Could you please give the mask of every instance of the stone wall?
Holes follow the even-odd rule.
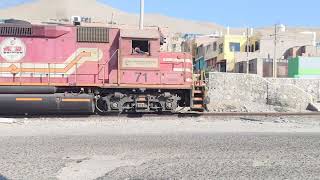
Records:
[[[303,79],[285,78],[274,79],[272,78],[265,79],[273,83],[280,84],[290,84],[295,86],[312,95],[314,101],[320,101],[320,79]]]
[[[257,75],[253,75],[230,73],[209,73],[208,82],[208,86],[209,90],[208,95],[210,96],[211,102],[207,109],[213,112],[259,112],[272,111],[270,112],[279,111],[298,111],[296,112],[306,111],[309,104],[313,102],[313,97],[302,88],[296,86],[288,81],[288,83],[279,82],[275,80],[263,78]]]

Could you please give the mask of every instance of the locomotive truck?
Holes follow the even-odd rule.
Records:
[[[174,112],[186,107],[196,111],[202,111],[205,107],[205,84],[201,76],[193,73],[193,63],[191,54],[187,53],[159,52],[163,38],[159,29],[147,29],[143,30],[133,29],[124,29],[78,25],[56,25],[44,24],[38,25],[22,21],[13,21],[0,24],[0,114],[38,114],[61,113],[83,113],[136,112]]]

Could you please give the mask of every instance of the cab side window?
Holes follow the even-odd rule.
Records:
[[[150,55],[150,42],[147,40],[132,40],[132,54],[141,55]]]

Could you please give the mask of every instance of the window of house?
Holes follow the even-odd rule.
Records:
[[[150,45],[148,40],[132,40],[132,53],[135,54],[142,54],[140,55],[146,54],[150,54]]]
[[[302,54],[303,54],[307,53],[306,46],[304,46],[301,48]]]
[[[253,43],[251,47],[251,52],[254,52],[255,50],[255,45]]]
[[[253,72],[254,70],[254,63],[250,62],[249,63],[249,73]]]
[[[212,60],[208,60],[207,62],[207,66],[211,66],[212,65],[212,61],[211,63]]]
[[[197,48],[197,53],[198,57],[204,56],[205,50],[204,46],[202,45]]]
[[[200,55],[200,50],[199,46],[196,50],[196,56],[199,57]]]
[[[217,49],[217,42],[214,42],[213,45],[213,51],[215,52]]]
[[[231,53],[232,52],[240,52],[240,43],[230,42],[229,45]]]
[[[207,47],[206,45],[206,50],[205,54],[208,54],[212,48],[211,46],[213,45],[208,45]]]
[[[224,44],[222,43],[223,44],[219,44],[219,52],[220,54],[224,52],[224,47],[223,49]]]
[[[251,48],[254,48],[254,45],[246,45],[245,48],[245,52],[254,52],[254,49]]]
[[[261,50],[260,49],[260,41],[256,41],[255,44],[255,51]]]

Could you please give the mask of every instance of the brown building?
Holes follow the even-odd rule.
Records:
[[[297,54],[316,54],[315,41],[316,41],[314,33],[296,32],[287,32],[277,32],[277,40],[275,44],[275,39],[274,34],[263,34],[259,33],[252,36],[249,39],[248,45],[245,52],[239,52],[235,54],[236,64],[235,73],[247,73],[247,64],[249,64],[249,73],[258,74],[264,77],[272,77],[273,73],[273,64],[274,54],[276,54],[277,68],[277,77],[287,77],[288,71],[287,65],[288,61],[288,57],[293,56]]]

